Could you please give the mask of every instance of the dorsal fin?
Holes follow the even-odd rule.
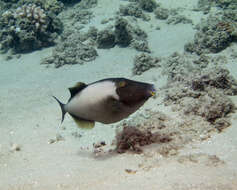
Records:
[[[73,97],[79,92],[87,86],[85,83],[79,82],[77,83],[76,84],[74,87],[69,88],[69,89],[71,95],[70,99]]]

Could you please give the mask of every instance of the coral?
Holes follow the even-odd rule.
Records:
[[[215,123],[216,120],[220,118],[225,118],[229,113],[233,113],[235,109],[235,107],[233,103],[229,98],[224,95],[219,91],[214,89],[209,89],[207,93],[200,93],[200,96],[195,98],[185,97],[183,97],[180,101],[179,99],[179,104],[178,109],[180,109],[187,115],[195,115],[203,117],[206,121],[213,123]]]
[[[218,132],[222,132],[223,130],[231,125],[231,123],[224,118],[218,118],[217,120],[216,118],[214,125]]]
[[[210,62],[216,65],[223,65],[223,58],[217,57],[212,58],[204,55],[198,56],[192,56],[185,54],[184,55],[176,53],[172,55],[165,61],[165,65],[163,65],[163,72],[168,75],[169,83],[178,82],[185,83],[185,85],[190,87],[193,91],[205,91],[210,88],[216,88],[220,90],[227,95],[237,95],[237,82],[230,74],[228,70],[218,66],[207,68],[207,66]]]
[[[148,45],[148,42],[145,40],[132,40],[131,44],[132,45],[130,46],[134,48],[138,51],[144,52],[151,53],[151,51]]]
[[[76,8],[84,9],[88,9],[92,8],[96,6],[98,2],[98,0],[81,0],[76,6]]]
[[[115,23],[115,32],[114,30],[116,43],[117,44],[120,46],[125,47],[129,46],[133,47],[139,51],[141,51],[150,52],[146,38],[147,38],[147,34],[137,26],[131,25],[126,19],[122,18],[118,18]]]
[[[125,6],[126,5],[121,5],[119,9],[119,12],[121,16],[133,16],[137,18],[141,18],[146,21],[150,20],[150,17],[149,16],[144,14],[141,8],[135,3],[131,3],[129,4]]]
[[[221,68],[215,68],[213,71],[212,69],[210,70],[208,69],[203,71],[202,73],[197,76],[193,76],[193,78],[194,79],[190,80],[190,84],[193,90],[205,91],[208,88],[212,87],[223,90],[224,94],[229,95],[237,95],[237,82],[230,74],[228,70]]]
[[[194,153],[196,154],[191,154],[179,156],[178,161],[178,162],[182,163],[189,162],[203,164],[207,166],[212,166],[217,167],[215,166],[223,165],[225,162],[215,155],[210,155],[202,153]]]
[[[80,1],[80,2],[59,14],[59,16],[58,16],[64,23],[65,29],[77,28],[77,31],[79,27],[80,29],[84,26],[81,24],[88,24],[93,17],[94,17],[93,12],[88,8],[90,8],[96,5],[97,4],[86,4],[84,3],[88,1]]]
[[[226,96],[220,91],[213,88],[203,92],[196,92],[189,89],[180,90],[185,88],[185,84],[175,83],[176,87],[172,87],[167,90],[165,100],[167,104],[169,102],[174,105],[173,108],[174,111],[182,111],[183,116],[194,117],[198,116],[202,118],[206,121],[211,123],[213,126],[213,128],[218,128],[218,132],[224,126],[229,122],[222,119],[227,119],[227,115],[235,111],[235,106],[231,100],[231,99]],[[221,123],[220,118],[223,121]]]
[[[175,53],[168,58],[165,62],[165,64],[163,68],[163,72],[168,75],[168,79],[170,83],[177,82],[185,83],[185,85],[190,87],[193,91],[205,91],[209,88],[216,88],[220,90],[227,95],[237,95],[237,81],[230,75],[229,71],[225,69],[218,66],[207,68],[207,66],[210,62],[216,65],[223,65],[224,58],[220,57],[216,57],[212,58],[204,55],[198,56],[183,55],[181,54]]]
[[[127,47],[129,46],[136,49],[136,50],[144,52],[149,52],[150,54],[150,51],[147,40],[147,34],[136,25],[133,25],[128,22],[128,20],[120,17],[116,19],[115,24],[114,26],[110,25],[104,29],[103,29],[99,31],[97,29],[90,27],[87,33],[81,34],[77,36],[79,37],[81,41],[86,42],[91,45],[96,46],[99,48],[111,48],[115,46],[116,45],[118,45],[122,47]]]
[[[65,4],[69,4],[78,2],[78,0],[58,0]]]
[[[137,25],[129,25],[131,34],[132,34],[133,38],[133,39],[138,40],[146,40],[147,36],[147,34]]]
[[[177,118],[176,114],[174,118],[172,114],[167,115],[161,112],[157,111],[146,110],[146,111],[140,113],[136,113],[133,117],[128,120],[124,120],[120,125],[116,126],[123,130],[117,130],[115,142],[116,148],[116,152],[123,153],[127,151],[131,151],[137,153],[143,152],[144,155],[148,154],[150,157],[155,156],[157,159],[157,154],[159,154],[166,157],[171,156],[178,156],[178,150],[184,147],[187,143],[191,143],[194,141],[202,141],[210,139],[213,132],[222,132],[222,130],[230,125],[228,121],[225,117],[217,119],[213,123],[205,120],[204,118],[198,115],[194,115],[193,116],[191,112],[187,117],[179,117]],[[207,113],[208,116],[216,116],[213,110]],[[143,147],[143,145],[148,145],[154,143],[158,143],[148,147]],[[191,99],[190,102],[195,101],[195,99]],[[205,104],[200,103],[203,107]],[[206,107],[207,111],[210,109]],[[151,154],[153,151],[155,154]],[[188,105],[184,105],[187,106],[188,109]]]
[[[215,4],[214,0],[207,1],[205,0],[198,0],[197,6],[196,10],[198,11],[202,11],[205,13],[203,14],[208,14],[212,6],[216,5]]]
[[[41,0],[42,4],[41,2],[42,5],[41,6],[47,11],[51,11],[56,14],[59,14],[63,9],[63,4],[56,0]]]
[[[44,59],[41,63],[42,64],[54,64],[56,68],[60,67],[66,64],[84,64],[85,62],[89,62],[95,59],[98,54],[97,53],[97,52],[93,47],[83,44],[78,37],[79,36],[75,33],[70,34],[72,35],[66,36],[68,35],[63,35],[64,37],[61,43],[59,43],[53,51],[53,55],[49,57]]]
[[[103,30],[98,33],[97,40],[97,44],[98,48],[111,48],[115,46],[115,35],[113,31],[106,29],[104,30]]]
[[[87,33],[85,35],[85,40],[90,39],[92,41],[96,41],[98,37],[99,33],[97,28],[95,27],[89,27],[89,29]],[[83,42],[83,39],[82,40]]]
[[[77,3],[76,5],[77,9],[79,5],[82,9],[88,9],[93,7],[97,5],[97,0],[57,0],[60,1],[66,5],[68,4],[72,4]]]
[[[168,75],[168,80],[171,81],[180,81],[180,82],[184,81],[184,78],[187,77],[188,73],[194,71],[200,73],[200,65],[196,64],[192,64],[192,58],[187,55],[183,55],[176,52],[175,52],[165,60],[165,64],[163,66],[163,73],[167,75]]]
[[[186,24],[192,24],[192,20],[185,17],[186,16],[180,15],[176,15],[171,17],[167,20],[167,24],[175,24],[173,25],[181,23]]]
[[[93,17],[94,17],[92,11],[86,10],[79,10],[81,11],[73,12],[72,13],[69,17],[70,18],[71,16],[73,23],[74,24],[79,23],[84,24],[88,24]]]
[[[24,5],[16,9],[10,10],[5,11],[0,19],[0,43],[3,48],[4,46],[5,52],[9,49],[13,49],[17,53],[32,51],[43,47],[47,47],[54,44],[54,40],[56,39],[58,33],[62,32],[62,24],[59,19],[55,18],[54,19],[54,15],[49,15],[40,7],[34,4],[27,4],[29,5]]]
[[[194,52],[200,55],[200,54],[205,53],[217,53],[223,50],[227,47],[233,42],[237,41],[237,27],[236,23],[234,19],[237,15],[236,13],[230,12],[229,11],[224,13],[221,17],[219,16],[209,16],[206,21],[202,21],[198,26],[198,30],[195,35],[193,41],[186,44],[185,46],[185,50],[189,52]]]
[[[157,19],[165,20],[166,19],[169,17],[169,10],[164,8],[158,7],[154,10],[154,13]]]
[[[225,119],[228,114],[235,111],[235,106],[231,99],[227,95],[237,95],[237,81],[231,76],[229,74],[228,70],[219,67],[205,68],[200,69],[198,65],[191,60],[187,61],[180,55],[175,55],[166,61],[166,66],[171,67],[168,70],[168,83],[166,92],[166,96],[165,100],[167,105],[171,104],[175,105],[173,109],[178,111],[182,111],[184,115],[188,115],[199,116],[206,120],[214,125],[218,125],[220,129],[219,124],[225,124],[223,121],[218,124],[214,123],[220,119]],[[189,68],[185,66],[190,64]]]
[[[158,58],[154,58],[147,54],[143,53],[142,54],[135,56],[134,60],[133,73],[135,75],[140,75],[144,72],[150,69],[151,68],[155,67],[159,67],[160,65],[159,66],[160,59]]]
[[[125,47],[129,45],[131,42],[132,38],[133,38],[130,30],[129,25],[127,20],[122,18],[120,18],[116,20],[115,27],[115,31],[116,43],[121,46]]]
[[[178,150],[186,144],[194,141],[195,140],[205,140],[210,138],[210,134],[216,129],[209,123],[197,117],[188,117],[184,120],[179,120],[175,117],[170,116],[158,111],[154,111],[148,110],[141,113],[136,113],[132,119],[123,121],[123,123],[118,126],[123,127],[122,131],[118,131],[116,137],[116,150],[120,152],[131,151],[140,153],[143,151],[144,154],[154,152],[157,158],[157,153],[165,157],[170,156],[174,156],[178,154]],[[143,147],[138,143],[141,142],[143,143],[141,144],[158,143],[148,147]],[[145,148],[149,149],[146,152]]]
[[[236,108],[233,102],[227,95],[237,95],[237,82],[230,74],[227,69],[219,67],[223,60],[214,55],[203,55],[200,57],[194,54],[180,54],[176,53],[167,58],[163,58],[161,63],[165,74],[168,75],[167,86],[160,89],[160,93],[165,96],[165,106],[171,106],[172,111],[169,116],[160,113],[160,112],[148,110],[138,113],[128,120],[123,121],[122,125],[125,126],[122,132],[118,132],[116,139],[116,150],[120,153],[131,150],[137,153],[144,152],[144,154],[152,152],[158,153],[164,156],[172,156],[177,155],[178,150],[186,144],[195,141],[201,141],[209,139],[214,132],[221,132],[231,124],[230,119],[231,113],[235,112]],[[148,152],[141,146],[155,143],[153,136],[158,134],[158,138],[165,140],[157,141],[158,145],[149,146]],[[176,110],[178,115],[172,113]],[[215,163],[215,157],[213,159]]]
[[[5,11],[8,9],[7,5],[8,4],[2,1],[0,1],[0,14],[1,16],[4,12]]]
[[[83,33],[79,31],[84,27],[84,24],[90,23],[90,20],[93,16],[93,12],[89,9],[97,5],[97,0],[85,0],[81,1],[58,15],[59,18],[64,21],[64,31],[60,37],[59,42],[53,51],[52,55],[46,59],[42,60],[41,64],[54,64],[56,68],[60,67],[66,64],[83,64],[87,62],[93,61],[98,55],[96,50],[93,46],[97,45],[96,44],[99,32],[95,27],[90,27],[87,33]]]
[[[229,9],[236,10],[237,6],[237,4],[236,0],[208,0],[210,1],[203,0],[199,0],[197,6],[197,10],[201,10],[205,12],[206,13],[207,13],[211,10],[209,9],[214,6],[219,7],[225,9]]]
[[[120,5],[119,9],[119,13],[120,11],[121,15],[126,16],[134,16],[138,18],[142,18],[143,13],[141,9],[134,3],[130,3],[129,5]]]
[[[12,8],[21,7],[26,5],[33,4],[41,8],[46,12],[49,14],[49,13],[53,13],[53,14],[57,15],[62,11],[64,7],[63,3],[59,2],[61,1],[55,0],[19,0],[16,4],[12,4]]]
[[[156,8],[158,5],[155,0],[139,0],[139,5],[142,9],[146,11],[151,12],[156,9]]]
[[[41,7],[37,6],[34,4],[27,4],[29,5],[24,5],[21,7],[17,8],[14,14],[14,18],[19,19],[23,19],[27,18],[31,23],[35,25],[36,30],[45,30],[47,26],[46,24],[45,26],[46,20],[46,15],[44,11]],[[6,13],[2,15],[4,17]]]

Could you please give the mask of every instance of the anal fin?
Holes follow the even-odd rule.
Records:
[[[82,119],[78,117],[71,114],[70,113],[71,117],[72,117],[79,128],[88,129],[92,129],[94,127],[95,123],[94,121],[93,121]]]

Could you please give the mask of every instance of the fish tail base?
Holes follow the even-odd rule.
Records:
[[[64,121],[64,117],[67,112],[66,111],[64,107],[66,105],[62,103],[54,96],[53,97],[59,104],[62,112],[62,116],[61,123]]]

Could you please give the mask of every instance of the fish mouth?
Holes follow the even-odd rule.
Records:
[[[148,93],[152,96],[155,96],[156,94],[156,90],[154,85],[152,85],[148,92],[150,92]]]
[[[152,91],[148,92],[152,95],[150,96],[155,96],[156,94],[156,92]]]

